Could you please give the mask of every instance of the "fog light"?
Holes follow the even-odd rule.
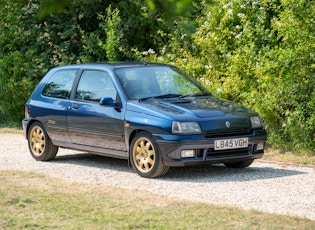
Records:
[[[181,156],[182,158],[195,157],[195,150],[182,150],[181,152]]]
[[[256,148],[258,152],[258,150],[263,150],[264,148],[264,143],[258,143]]]

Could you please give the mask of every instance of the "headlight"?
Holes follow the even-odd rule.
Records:
[[[179,122],[173,121],[172,126],[172,133],[179,134],[200,134],[201,132],[201,130],[199,124],[196,122]]]
[[[252,119],[251,120],[252,128],[261,128],[262,127],[262,123],[260,117],[258,116],[254,116],[250,118]]]

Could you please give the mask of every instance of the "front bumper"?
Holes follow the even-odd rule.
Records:
[[[157,139],[157,143],[164,160],[165,165],[170,166],[181,166],[198,165],[207,163],[212,164],[217,163],[234,162],[262,158],[264,153],[264,149],[257,149],[257,145],[261,144],[265,145],[267,137],[265,130],[258,132],[254,132],[253,135],[245,136],[241,137],[248,137],[248,147],[239,149],[226,150],[214,151],[214,141],[218,139],[241,138],[238,136],[221,137],[213,138],[207,138],[195,136],[194,140],[186,139],[167,140],[167,137],[162,139],[160,135]],[[195,157],[190,157],[182,158],[181,155],[182,150],[195,150]]]

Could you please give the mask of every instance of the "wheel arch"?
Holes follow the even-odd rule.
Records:
[[[25,132],[26,138],[27,140],[28,138],[28,136],[29,130],[33,123],[38,122],[42,124],[43,125],[41,121],[35,119],[31,119],[33,120],[30,120],[27,124]]]
[[[140,132],[147,132],[151,133],[149,131],[142,129],[136,129],[132,131],[129,135],[128,144],[127,149],[128,147],[128,165],[131,166],[130,157],[130,146],[132,141],[136,135]]]
[[[142,129],[136,129],[132,131],[129,136],[128,145],[130,146],[131,143],[134,137],[140,132],[149,132],[149,131]]]

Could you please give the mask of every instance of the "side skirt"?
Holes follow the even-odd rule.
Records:
[[[62,148],[89,152],[90,153],[98,155],[105,156],[122,159],[128,159],[128,152],[126,151],[122,151],[111,149],[107,149],[90,146],[82,145],[75,144],[66,142],[53,141],[53,144]]]

